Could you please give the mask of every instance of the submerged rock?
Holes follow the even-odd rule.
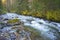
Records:
[[[6,27],[3,28],[1,33],[0,34],[1,35],[5,37],[3,40],[7,40],[8,39],[9,40],[30,40],[30,36],[27,34],[30,34],[26,31],[25,31],[23,26],[21,25],[14,25],[16,26]],[[2,40],[2,38],[0,39]],[[28,36],[27,37],[27,35],[28,35]],[[28,39],[28,37],[29,37],[29,38]],[[5,39],[5,38],[6,38],[6,39]]]
[[[8,39],[2,36],[0,36],[0,40],[6,40]]]

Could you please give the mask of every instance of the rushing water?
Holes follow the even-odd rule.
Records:
[[[17,15],[19,14],[12,13],[8,13],[1,16],[4,18],[11,19],[16,19],[14,18],[20,19],[20,21],[24,22],[24,25],[27,26],[32,27],[40,31],[42,33],[40,35],[46,40],[60,40],[60,23],[53,22],[49,22],[49,21],[37,18],[29,16]]]

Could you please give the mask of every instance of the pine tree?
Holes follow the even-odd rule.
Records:
[[[2,0],[0,0],[0,14],[2,14]]]

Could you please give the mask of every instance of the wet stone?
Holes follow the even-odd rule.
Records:
[[[2,36],[0,36],[0,40],[6,40],[8,39]]]

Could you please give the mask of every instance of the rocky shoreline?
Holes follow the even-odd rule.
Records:
[[[37,31],[33,30],[33,28],[32,29],[28,27],[22,25],[15,25],[15,26],[7,26],[0,29],[0,36],[3,36],[3,38],[6,38],[4,40],[6,39],[6,40],[37,40],[37,39],[40,40],[41,38],[38,39],[39,36],[41,35],[37,34]],[[37,38],[35,39],[35,37]],[[37,36],[37,37],[36,36]]]
[[[46,20],[33,17],[29,16],[17,15],[19,14],[13,13],[8,13],[6,14],[5,14],[1,16],[2,18],[0,20],[1,20],[0,23],[0,35],[7,38],[9,40],[59,40],[60,38],[59,34],[60,36],[60,23],[52,22]],[[52,37],[51,38],[51,36],[52,36]]]
[[[37,31],[35,32],[35,30],[31,29],[31,28],[24,26],[23,22],[18,21],[18,22],[15,22],[15,23],[8,23],[9,20],[2,20],[0,24],[0,37],[2,37],[2,39],[1,40],[5,40],[6,39],[6,40],[37,40],[37,39],[40,40],[41,38],[38,39],[39,34],[36,34]],[[37,38],[35,39],[35,37]],[[15,19],[14,19],[15,20]],[[30,30],[31,30],[31,31]],[[34,35],[35,34],[35,35]],[[37,37],[36,36],[37,36]]]
[[[13,23],[12,24],[10,23],[11,24],[7,23],[7,21],[5,19],[6,23],[5,22],[4,23],[2,19],[2,22],[0,24],[0,36],[2,36],[6,38],[4,39],[13,40],[31,40],[30,36],[28,36],[29,34],[27,31],[26,33],[22,24],[21,26],[21,22]],[[9,25],[9,26],[8,27],[8,25]],[[17,26],[16,27],[16,25],[17,25]]]

